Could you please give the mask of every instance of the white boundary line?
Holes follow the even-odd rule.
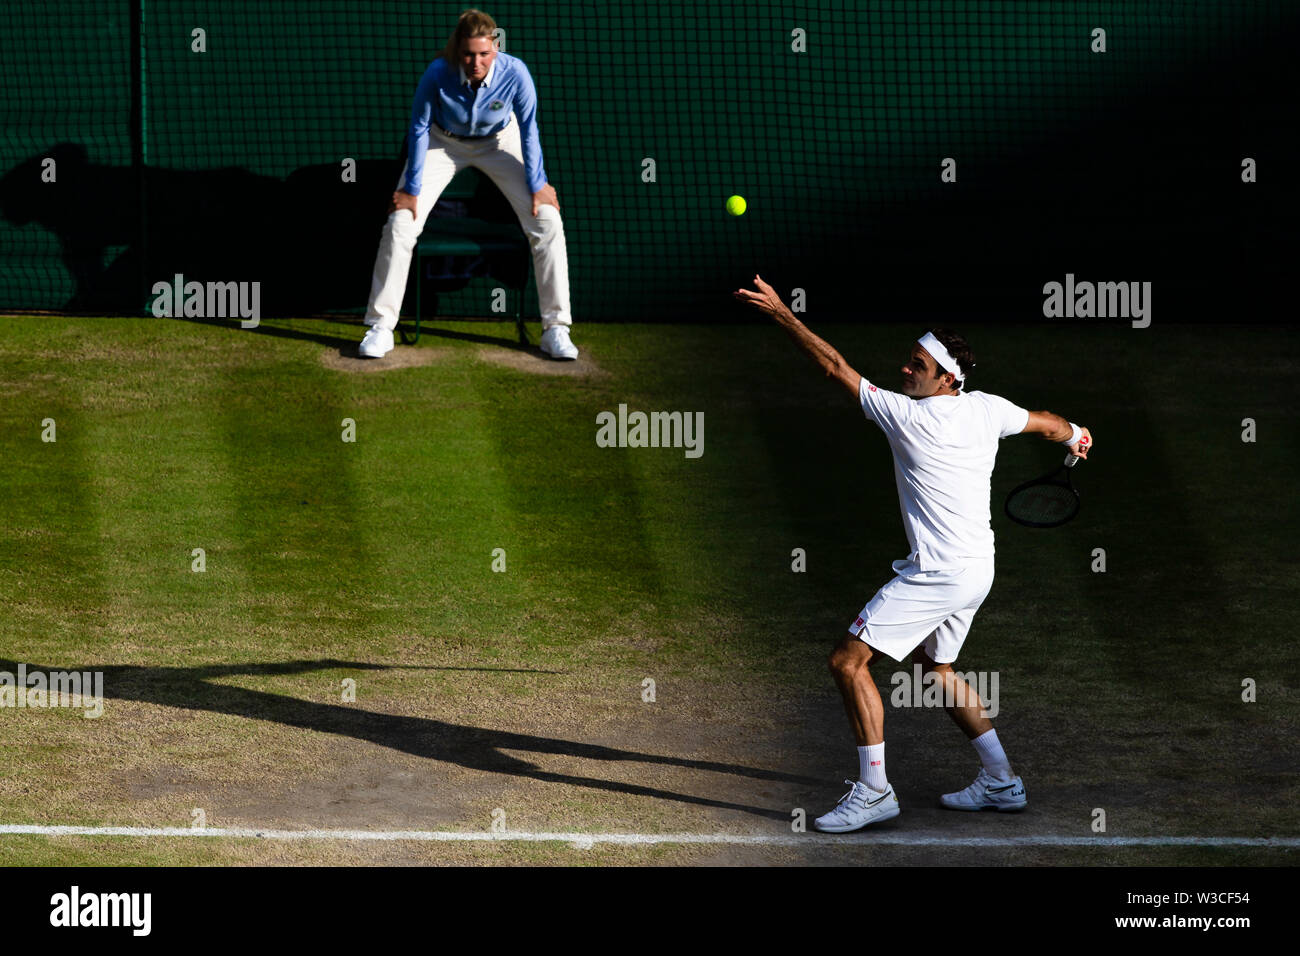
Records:
[[[968,837],[931,833],[868,832],[840,835],[814,833],[792,834],[671,833],[667,834],[491,831],[389,831],[329,829],[286,830],[249,828],[189,827],[136,827],[0,824],[0,835],[83,836],[166,838],[222,838],[280,840],[457,842],[468,843],[533,842],[560,842],[587,849],[598,844],[633,846],[662,844],[772,846],[847,845],[887,845],[965,847],[1246,847],[1300,848],[1300,837],[1198,837],[1178,836],[1152,837],[1036,835],[996,837]]]

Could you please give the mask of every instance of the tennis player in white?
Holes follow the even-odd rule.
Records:
[[[830,664],[858,744],[859,776],[835,808],[814,822],[824,832],[848,832],[899,815],[899,803],[885,773],[882,701],[868,667],[883,656],[901,662],[910,655],[943,686],[946,709],[973,744],[983,765],[974,783],[963,790],[941,796],[941,805],[952,810],[1021,810],[1028,804],[1023,780],[1015,775],[977,692],[952,669],[975,614],[991,588],[994,574],[994,539],[990,524],[990,481],[999,439],[1026,432],[1069,445],[1071,452],[1085,459],[1092,445],[1089,431],[1049,412],[1031,412],[990,393],[963,391],[964,379],[974,365],[970,347],[960,335],[936,328],[914,343],[902,372],[902,393],[885,390],[858,374],[833,347],[810,331],[787,308],[771,286],[756,275],[756,292],[740,288],[733,295],[774,318],[824,371],[851,392],[869,420],[881,427],[890,445],[905,530],[911,549],[909,558],[892,563],[897,576],[881,588],[858,615],[830,657]]]

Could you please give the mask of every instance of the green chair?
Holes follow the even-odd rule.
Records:
[[[474,258],[490,255],[523,257],[524,263],[517,273],[522,279],[514,282],[505,280],[506,287],[516,289],[514,315],[521,344],[528,342],[522,316],[524,295],[531,269],[531,252],[528,240],[517,222],[492,222],[472,217],[436,218],[430,216],[418,241],[415,254],[416,269],[415,342],[419,342],[422,314],[423,260],[427,257],[463,257]],[[476,195],[482,178],[476,169],[467,168],[456,175],[440,198],[469,201]]]

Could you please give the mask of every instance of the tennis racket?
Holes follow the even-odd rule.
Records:
[[[1051,473],[1019,485],[1009,493],[1004,506],[1005,514],[1014,521],[1025,526],[1039,528],[1059,527],[1076,517],[1080,507],[1080,497],[1070,478],[1071,470],[1080,458],[1068,453],[1062,466]]]

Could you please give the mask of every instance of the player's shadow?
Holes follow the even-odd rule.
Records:
[[[324,659],[271,663],[190,667],[100,666],[53,668],[27,663],[27,673],[59,671],[102,672],[104,699],[131,700],[173,708],[208,711],[354,738],[428,759],[452,763],[468,769],[524,777],[548,782],[737,811],[787,822],[790,812],[680,793],[655,787],[546,771],[534,764],[507,754],[507,750],[575,757],[600,761],[633,762],[736,775],[758,780],[803,784],[817,783],[809,778],[746,766],[645,753],[549,737],[485,729],[428,718],[386,714],[351,705],[313,702],[285,695],[213,683],[214,679],[242,675],[289,675],[328,669],[386,670],[395,666]],[[406,667],[401,669],[440,670],[485,670],[512,673],[555,673],[546,671],[485,668]],[[0,671],[16,674],[18,662],[0,659]]]

